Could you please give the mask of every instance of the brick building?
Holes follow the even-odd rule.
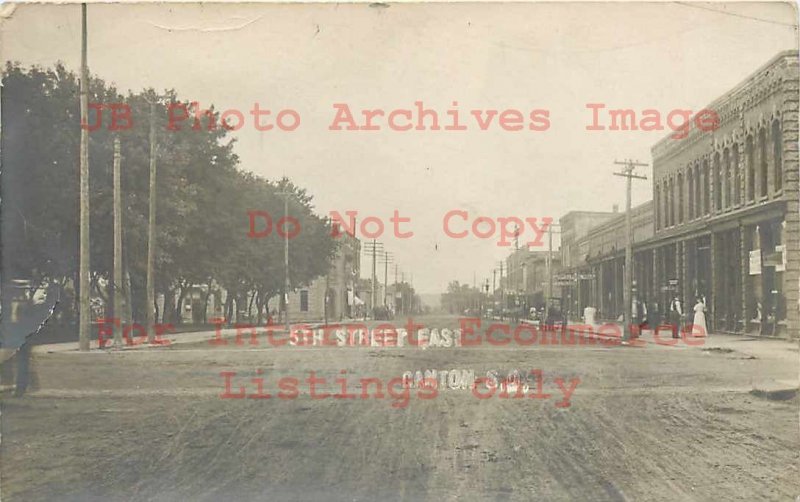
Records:
[[[689,312],[698,297],[706,300],[709,329],[717,332],[750,333],[768,336],[799,337],[800,325],[800,204],[798,150],[798,51],[781,52],[744,81],[706,107],[720,115],[719,127],[707,132],[693,128],[684,139],[665,138],[652,147],[653,200],[633,209],[634,243],[634,287],[637,295],[663,315],[672,297],[679,296]],[[597,306],[604,318],[621,316],[625,236],[623,213],[587,230],[582,237],[565,232],[570,214],[562,220],[562,245],[572,285],[560,281],[578,313],[585,305]]]
[[[501,282],[503,293],[502,297],[505,301],[504,308],[510,309],[517,308],[543,308],[547,294],[547,289],[549,284],[548,251],[535,251],[525,248],[515,249],[506,259],[505,275]],[[561,260],[559,250],[554,250],[552,254],[552,267],[554,276],[561,272]]]
[[[683,140],[664,139],[653,147],[653,190],[655,205],[655,237],[647,246],[652,252],[652,272],[659,280],[652,291],[678,294],[690,306],[697,296],[706,296],[711,330],[729,332],[755,332],[767,335],[798,334],[798,289],[800,278],[800,210],[798,199],[798,51],[788,51],[779,54],[744,81],[707,107],[717,112],[720,118],[719,128],[711,132],[693,131]]]
[[[556,280],[566,309],[573,318],[578,318],[587,306],[596,307],[603,318],[614,319],[622,314],[623,278],[626,233],[625,228],[625,214],[616,211],[609,213],[594,213],[581,211],[569,213],[561,218],[563,261],[569,264]],[[647,202],[632,209],[633,240],[635,249],[642,243],[653,237],[653,202]],[[634,272],[638,288],[646,291],[653,279],[647,274]],[[646,250],[635,254],[635,263],[646,260]]]

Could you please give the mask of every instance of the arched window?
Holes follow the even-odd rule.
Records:
[[[735,206],[739,205],[741,201],[741,190],[739,166],[739,153],[738,144],[734,143],[731,148],[731,204]]]
[[[690,221],[695,218],[694,209],[694,196],[695,192],[694,185],[693,166],[689,166],[687,173],[688,189],[687,193],[688,211],[688,220]]]
[[[774,165],[774,188],[776,192],[782,189],[782,180],[783,168],[782,159],[783,147],[782,132],[779,120],[774,120],[772,126],[773,153]]]
[[[727,208],[731,206],[730,189],[730,153],[728,148],[725,148],[723,152],[723,157],[721,178],[722,184],[722,207]]]
[[[711,212],[710,199],[710,171],[709,167],[708,160],[703,160],[703,200],[704,214],[708,214]]]
[[[745,146],[746,166],[747,175],[746,178],[746,184],[747,200],[752,202],[755,198],[755,165],[753,141],[752,135],[747,135]]]
[[[704,214],[703,211],[703,202],[702,198],[703,192],[702,193],[701,173],[699,164],[695,164],[694,168],[695,188],[695,217],[700,217]]]
[[[768,193],[768,164],[767,155],[766,136],[766,132],[764,128],[761,128],[759,132],[758,139],[759,165],[759,196],[766,196]]]
[[[660,194],[661,190],[659,184],[655,184],[654,193],[654,200],[655,222],[656,230],[659,230],[661,227],[662,209],[661,211],[661,198]]]
[[[675,225],[675,179],[670,177],[669,184],[669,226]]]
[[[677,204],[678,222],[679,224],[683,223],[684,219],[684,197],[683,174],[678,172],[677,179],[677,191],[678,195],[677,200]]]
[[[721,179],[720,173],[721,169],[720,160],[720,156],[718,152],[714,154],[713,161],[713,177],[714,207],[715,211],[719,211],[722,207],[721,188]]]

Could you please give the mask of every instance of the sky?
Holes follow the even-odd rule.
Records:
[[[242,168],[269,178],[288,176],[312,193],[318,214],[357,210],[359,221],[370,216],[386,222],[380,241],[419,293],[439,293],[453,280],[483,283],[513,248],[498,246],[499,234],[486,238],[448,236],[442,223],[449,211],[467,211],[450,220],[452,232],[468,231],[475,218],[558,218],[572,210],[607,211],[625,202],[624,179],[614,176],[614,160],[635,159],[651,165],[650,148],[672,131],[587,130],[593,119],[588,103],[602,103],[609,109],[658,110],[664,120],[673,109],[698,111],[739,83],[780,51],[797,48],[797,14],[792,3],[625,3],[455,4],[433,3],[375,7],[368,4],[89,4],[89,70],[123,90],[174,88],[180,97],[224,110],[240,110],[247,120],[233,135]],[[4,5],[0,48],[3,59],[50,67],[59,60],[77,71],[80,59],[80,5]],[[399,131],[388,127],[387,117],[392,110],[416,110],[415,101],[439,113],[440,126],[447,125],[447,110],[458,109],[461,130],[421,130]],[[363,109],[385,111],[374,123],[380,130],[330,130],[338,113],[333,104],[346,105],[361,126]],[[294,130],[257,130],[249,112],[255,103],[271,112],[266,123],[274,124],[278,112],[292,109],[301,120]],[[523,113],[522,130],[504,130],[499,119],[508,108]],[[652,199],[650,179],[634,182],[633,205]],[[546,130],[530,130],[529,113],[544,109],[549,115]],[[411,220],[399,226],[402,232],[413,231],[413,236],[395,237],[390,219],[395,211]],[[473,111],[483,120],[498,110],[486,129],[481,129]],[[526,223],[520,242],[534,239],[533,229]],[[370,259],[362,256],[362,276],[371,273]],[[515,112],[507,113],[505,125],[513,129]],[[247,216],[242,214],[242,232],[249,230]],[[611,119],[603,112],[600,122],[608,127]],[[649,166],[637,171],[652,178]],[[489,231],[488,224],[480,223],[478,231]]]

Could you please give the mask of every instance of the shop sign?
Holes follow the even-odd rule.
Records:
[[[678,280],[676,279],[669,279],[667,285],[662,286],[661,290],[662,292],[666,292],[677,291],[678,287]]]
[[[775,267],[775,272],[781,272],[785,271],[786,265],[786,260],[785,245],[777,245],[775,248],[775,252],[771,254],[764,257],[764,261],[763,266],[770,266]]]
[[[761,255],[760,248],[756,250],[751,250],[749,253],[749,275],[761,275]]]

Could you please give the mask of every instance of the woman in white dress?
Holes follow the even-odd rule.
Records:
[[[708,336],[705,313],[706,307],[701,298],[698,298],[693,310],[694,310],[694,317],[692,329],[692,334],[695,336]]]

